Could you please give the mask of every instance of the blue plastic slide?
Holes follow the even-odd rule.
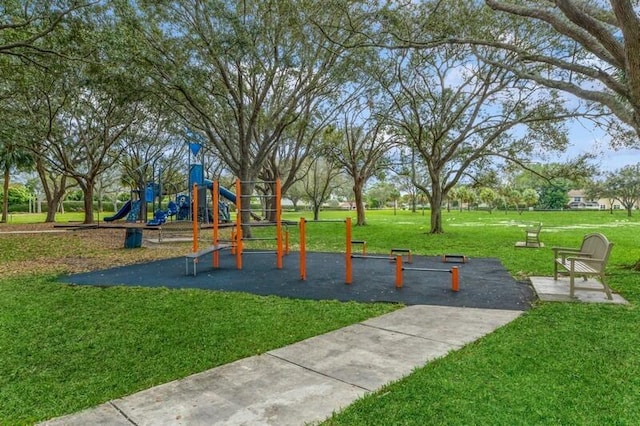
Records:
[[[221,195],[230,201],[234,204],[236,203],[236,198],[235,194],[234,194],[227,189],[223,187],[220,186],[219,189],[220,196]]]
[[[236,202],[236,196],[232,192],[225,188],[221,186],[219,186],[219,194],[230,201],[235,204]],[[208,189],[211,190],[213,189],[213,181],[206,179],[205,178],[204,182]]]
[[[132,205],[132,201],[130,200],[129,200],[121,207],[119,211],[112,216],[108,217],[104,217],[104,221],[109,222],[116,221],[114,220],[119,220],[127,216],[127,215],[131,209]]]

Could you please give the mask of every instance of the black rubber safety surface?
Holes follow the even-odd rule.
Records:
[[[235,257],[228,250],[220,253],[220,267],[213,270],[211,254],[200,257],[197,276],[185,274],[185,258],[181,257],[66,276],[60,280],[66,283],[81,285],[110,286],[122,285],[127,286],[186,288],[242,292],[303,299],[402,303],[408,305],[434,305],[500,309],[527,310],[536,298],[529,283],[518,282],[507,272],[498,259],[490,258],[470,258],[467,263],[443,263],[440,257],[413,256],[413,264],[403,264],[408,268],[421,268],[436,269],[442,271],[403,271],[403,288],[395,288],[395,263],[387,259],[353,259],[353,282],[349,285],[345,284],[345,255],[336,253],[307,253],[307,280],[301,281],[299,267],[299,253],[291,253],[284,257],[284,267],[280,270],[276,268],[275,254],[253,254],[246,251],[243,257],[243,270],[236,269]],[[459,292],[451,290],[451,269],[454,265],[459,268]]]

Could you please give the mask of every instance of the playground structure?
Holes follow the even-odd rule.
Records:
[[[345,248],[346,271],[345,284],[352,284],[353,280],[353,259],[361,259],[384,260],[395,263],[395,285],[397,289],[402,288],[403,284],[403,271],[433,272],[437,273],[442,272],[446,272],[451,274],[451,289],[456,292],[459,291],[459,272],[457,266],[450,269],[427,268],[407,267],[402,265],[412,263],[412,257],[411,250],[407,248],[390,248],[390,256],[371,256],[366,254],[363,243],[363,254],[359,255],[352,252],[353,241],[352,238],[352,227],[351,218],[347,218],[345,221],[346,230],[345,234],[346,240]],[[406,255],[406,261],[403,259]]]
[[[185,275],[197,275],[197,268],[200,258],[208,254],[212,254],[212,268],[219,268],[219,252],[228,248],[235,257],[236,269],[241,270],[243,266],[243,257],[247,255],[275,254],[275,269],[283,269],[283,255],[289,252],[289,234],[287,229],[283,234],[283,227],[281,203],[281,184],[279,180],[261,183],[271,185],[274,189],[272,194],[257,195],[255,194],[243,195],[243,185],[259,183],[254,181],[250,182],[235,181],[235,194],[220,186],[218,181],[204,179],[202,165],[191,164],[190,171],[192,222],[193,226],[192,233],[193,243],[191,252],[185,255]],[[411,264],[413,259],[411,250],[407,248],[390,248],[390,256],[368,255],[365,240],[352,240],[352,230],[351,217],[343,221],[330,221],[345,223],[345,282],[348,286],[353,283],[353,259],[382,260],[395,264],[395,285],[397,289],[403,288],[404,272],[416,272],[449,273],[451,277],[451,289],[455,292],[459,291],[459,271],[457,265],[449,269],[409,267],[403,264]],[[307,278],[306,263],[306,220],[302,217],[299,222],[299,245],[300,249],[299,262],[300,278],[303,282]],[[260,198],[265,207],[264,212],[268,215],[273,212],[274,220],[270,222],[243,222],[244,218],[253,217],[251,209],[251,198]],[[199,247],[200,222],[212,223],[212,243],[204,248]],[[275,236],[265,237],[245,236],[245,226],[252,227],[275,227]],[[258,240],[275,241],[275,248],[271,250],[245,250],[245,243]],[[228,211],[221,208],[220,195],[235,204],[235,221],[232,222]],[[456,261],[467,263],[467,256],[447,254],[441,258],[444,263]],[[224,241],[220,239],[220,230],[221,222],[226,222],[225,227],[231,227],[231,238]],[[206,193],[202,189],[209,189],[212,195],[211,204],[206,203]],[[353,254],[353,246],[361,246],[361,254]],[[273,206],[270,210],[267,205]]]
[[[147,182],[144,189],[132,190],[130,199],[113,215],[103,218],[107,222],[113,222],[126,218],[127,223],[144,222],[149,227],[157,227],[162,225],[172,218],[181,221],[188,221],[198,217],[204,222],[210,222],[214,219],[212,212],[216,210],[215,205],[210,209],[206,204],[201,203],[199,208],[195,210],[193,202],[195,188],[194,184],[198,185],[197,190],[201,191],[199,195],[202,200],[206,197],[206,188],[213,192],[213,181],[204,178],[204,157],[200,163],[191,164],[191,157],[196,158],[201,150],[202,144],[188,142],[189,151],[189,167],[187,189],[188,193],[176,194],[175,200],[169,200],[166,209],[162,209],[162,200],[163,194],[161,182]],[[219,220],[226,222],[230,221],[229,205],[218,198],[219,202],[217,207]],[[232,192],[219,186],[218,191],[221,196],[232,203],[236,203],[236,197]],[[149,222],[145,216],[147,202],[151,203],[154,210],[153,218]],[[158,208],[156,210],[156,200]]]
[[[289,237],[288,230],[283,234],[280,181],[268,182],[274,184],[275,194],[263,195],[244,195],[236,196],[236,217],[231,229],[231,238],[225,242],[220,239],[220,229],[219,210],[214,207],[218,205],[218,194],[221,193],[218,181],[213,181],[211,185],[213,197],[212,244],[200,249],[199,244],[200,227],[197,220],[193,220],[193,243],[191,252],[185,255],[185,275],[197,275],[197,267],[200,258],[212,252],[212,268],[217,269],[219,265],[219,252],[228,248],[235,257],[236,269],[241,270],[243,266],[243,256],[251,255],[275,254],[275,265],[277,269],[283,269],[283,255],[289,252]],[[411,264],[413,260],[411,248],[391,248],[389,256],[369,255],[366,251],[366,240],[352,240],[352,222],[350,217],[342,221],[313,221],[317,222],[340,222],[345,224],[345,284],[349,285],[353,284],[353,259],[382,260],[395,264],[395,287],[400,290],[403,286],[405,272],[449,273],[451,277],[451,291],[459,292],[459,269],[456,265],[448,269],[411,267],[404,264]],[[251,197],[267,199],[272,198],[274,202],[275,222],[243,223],[243,213],[251,213],[250,202]],[[299,262],[300,280],[305,281],[307,277],[306,257],[307,258],[306,242],[307,220],[300,217],[299,226]],[[243,226],[275,226],[275,236],[267,237],[244,237]],[[258,240],[275,241],[275,250],[245,250],[245,242]],[[466,263],[468,259],[465,255],[446,254],[441,257],[444,264],[454,261]],[[198,184],[194,184],[193,191],[194,196],[193,205],[200,209]],[[235,180],[236,194],[242,194],[243,181]],[[353,245],[362,247],[360,254],[354,254]],[[244,207],[246,201],[249,207]]]
[[[243,263],[243,256],[250,255],[276,254],[276,269],[283,269],[283,255],[289,251],[288,229],[283,232],[281,204],[281,182],[277,180],[272,182],[261,182],[274,185],[275,193],[266,195],[242,195],[236,196],[220,186],[218,181],[211,181],[210,185],[206,183],[207,188],[212,190],[212,244],[201,249],[199,245],[200,226],[198,220],[193,220],[193,240],[192,251],[185,256],[186,267],[185,269],[187,276],[190,272],[189,264],[191,261],[193,274],[197,275],[197,267],[200,257],[212,252],[212,265],[214,269],[219,267],[219,250],[230,249],[236,260],[236,268],[241,271]],[[227,241],[220,241],[220,209],[216,208],[219,204],[219,194],[228,199],[232,197],[236,207],[236,216],[235,221],[231,226],[231,239]],[[273,210],[275,214],[275,221],[271,222],[243,223],[243,213],[247,213],[248,218],[253,216],[250,206],[250,199],[256,197],[264,200],[273,199],[275,209],[265,209],[266,214]],[[251,237],[245,236],[243,230],[244,226],[275,227],[275,237]],[[260,240],[267,241],[275,241],[275,250],[245,250],[245,242]],[[194,208],[200,210],[203,203],[199,202],[199,192],[198,184],[194,183],[193,190],[194,198],[193,202]],[[242,194],[242,185],[256,182],[243,182],[236,180],[236,194]],[[244,206],[246,200],[247,207]]]
[[[390,248],[390,256],[368,255],[366,251],[366,240],[352,240],[352,223],[351,218],[347,218],[343,221],[336,221],[345,223],[345,284],[349,285],[353,283],[353,259],[380,260],[395,263],[395,286],[398,290],[403,287],[403,271],[410,271],[418,272],[449,273],[451,276],[451,290],[455,292],[459,292],[459,269],[456,265],[449,269],[409,267],[403,265],[412,263],[413,259],[411,250],[407,248]],[[300,258],[299,263],[301,280],[306,280],[307,276],[306,259],[306,236],[307,222],[304,218],[300,218],[299,226],[300,232]],[[460,259],[464,264],[468,261],[467,257],[463,255],[451,255],[447,254],[442,256],[442,262],[448,262],[454,259]],[[352,249],[354,245],[358,245],[362,247],[361,254],[354,254]],[[318,222],[337,222],[335,221],[315,221]]]
[[[275,185],[275,194],[263,195],[258,196],[266,201],[271,198],[274,202],[274,209],[265,209],[265,213],[275,212],[275,221],[271,223],[268,222],[260,223],[260,226],[275,226],[276,233],[275,238],[263,237],[243,237],[243,213],[247,213],[251,217],[250,199],[253,195],[239,195],[236,200],[235,252],[237,269],[242,269],[242,259],[245,252],[244,247],[244,241],[271,240],[275,239],[276,243],[276,247],[275,251],[248,251],[245,253],[256,254],[276,254],[276,265],[277,269],[282,269],[283,265],[283,260],[284,246],[283,248],[281,197],[281,183],[279,179],[273,182],[262,182]],[[242,194],[242,183],[256,183],[254,182],[243,182],[236,180],[236,194]],[[244,200],[249,200],[249,207],[244,207]]]

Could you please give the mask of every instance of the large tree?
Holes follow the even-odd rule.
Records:
[[[0,15],[2,15],[2,22],[0,26],[0,55],[8,55],[23,63],[39,63],[40,59],[49,56],[50,54],[63,55],[64,49],[52,49],[50,45],[43,43],[51,34],[59,28],[66,18],[75,11],[86,7],[92,3],[75,0],[5,0],[0,7]]]
[[[577,0],[554,0],[550,1],[528,0],[517,1],[497,0],[485,0],[484,4],[476,2],[445,2],[434,0],[420,3],[391,2],[369,17],[369,28],[385,29],[376,33],[368,32],[372,44],[403,48],[428,49],[446,44],[484,46],[511,53],[516,61],[504,62],[496,61],[495,65],[502,66],[520,78],[531,80],[541,85],[566,92],[587,103],[603,109],[597,123],[616,136],[611,143],[638,146],[637,136],[640,132],[640,42],[640,19],[637,4],[634,0],[589,1]],[[417,27],[402,17],[408,13],[418,16],[422,24]],[[608,120],[604,115],[612,115],[619,120]]]
[[[633,209],[637,204],[640,199],[640,163],[626,166],[612,172],[607,173],[602,183],[602,190],[601,196],[606,196],[619,201],[626,210],[629,217],[631,217]]]
[[[313,213],[313,220],[319,220],[320,211],[322,206],[330,197],[336,186],[336,181],[340,173],[340,168],[331,159],[319,156],[306,160],[306,170],[301,182],[305,196],[311,205]]]
[[[267,182],[265,185],[266,193],[275,194],[275,179],[281,179],[281,194],[287,194],[292,185],[300,181],[305,161],[314,150],[314,145],[321,145],[325,126],[334,114],[333,108],[325,109],[313,102],[309,102],[297,121],[283,131],[278,144],[267,157],[259,176],[262,181]],[[266,217],[271,221],[275,220],[275,197],[266,198]],[[317,102],[322,102],[323,98],[318,98]]]
[[[10,170],[24,166],[28,163],[33,164],[34,157],[25,146],[27,136],[32,134],[31,130],[33,123],[29,124],[30,114],[24,108],[23,95],[33,87],[28,84],[28,75],[36,69],[45,69],[51,57],[65,58],[68,53],[65,48],[54,48],[50,41],[76,11],[86,8],[90,3],[81,1],[17,0],[3,1],[0,10],[2,21],[0,28],[0,71],[3,77],[0,87],[0,117],[3,123],[0,140],[0,161],[3,171],[5,188],[9,186]],[[1,221],[6,221],[7,205],[5,195]]]
[[[3,185],[2,196],[3,197],[1,222],[6,224],[8,213],[9,189],[11,172],[17,169],[33,166],[33,158],[27,150],[13,139],[4,130],[0,134],[0,169],[2,172]]]
[[[450,190],[464,177],[473,173],[474,169],[486,169],[486,164],[496,160],[525,164],[537,153],[563,150],[567,143],[561,124],[562,120],[573,115],[565,110],[561,101],[551,93],[542,90],[487,61],[509,61],[511,57],[492,52],[448,46],[442,46],[427,51],[411,49],[389,52],[389,64],[378,75],[378,80],[386,91],[392,106],[390,121],[399,139],[403,141],[419,161],[411,161],[414,168],[419,164],[424,165],[426,176],[421,173],[413,173],[415,185],[427,195],[431,208],[430,233],[442,233],[442,205]]]
[[[336,130],[340,134],[340,138],[328,153],[332,161],[336,162],[352,180],[357,216],[356,225],[366,225],[364,199],[364,187],[369,180],[389,167],[390,152],[396,143],[393,137],[385,131],[385,123],[375,113],[370,102],[363,103],[355,102],[342,113],[341,122]]]
[[[39,77],[34,79],[38,99],[32,106],[38,125],[42,128],[40,138],[32,141],[31,147],[34,152],[44,157],[43,164],[75,181],[84,192],[84,203],[85,223],[93,223],[93,200],[96,181],[101,173],[115,164],[123,150],[122,138],[128,130],[141,120],[141,114],[150,112],[141,108],[147,93],[143,80],[135,67],[124,67],[127,56],[127,34],[119,31],[119,24],[109,7],[86,9],[65,27],[65,31],[48,41],[54,49],[64,44],[75,58],[83,56],[82,60],[69,61],[62,58],[56,58]]]
[[[512,2],[496,0],[486,0],[486,4],[494,10],[516,17],[510,28],[496,27],[494,31],[487,31],[483,40],[459,39],[455,41],[487,44],[516,54],[517,62],[503,65],[516,75],[546,86],[568,92],[580,98],[603,106],[620,120],[635,130],[636,138],[629,138],[636,146],[640,132],[640,20],[637,0],[611,0],[607,2],[590,2],[579,0],[558,0],[546,2],[531,0]],[[527,25],[527,21],[533,21],[536,32],[521,33],[517,24]],[[531,38],[531,34],[536,34],[535,40]]]
[[[347,20],[345,16],[333,14],[329,5],[320,2],[281,0],[230,2],[220,0],[207,2],[193,0],[181,2],[159,3],[136,2],[127,14],[137,17],[137,29],[146,41],[149,50],[141,56],[151,67],[150,73],[164,93],[167,105],[177,110],[191,127],[207,135],[208,143],[213,145],[230,170],[241,180],[247,182],[242,188],[244,197],[253,194],[253,185],[287,129],[306,115],[309,108],[332,99],[340,89],[340,84],[348,74],[344,49],[323,35],[317,26],[309,21],[310,17],[329,23]],[[341,25],[327,26],[326,30],[336,39],[344,40],[351,36]]]

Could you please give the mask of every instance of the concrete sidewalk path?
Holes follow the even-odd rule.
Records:
[[[256,356],[247,358],[109,402],[88,410],[42,423],[48,425],[302,425],[321,421],[362,396],[409,374],[429,361],[443,356],[489,333],[521,315],[522,311],[415,305],[406,308]]]

